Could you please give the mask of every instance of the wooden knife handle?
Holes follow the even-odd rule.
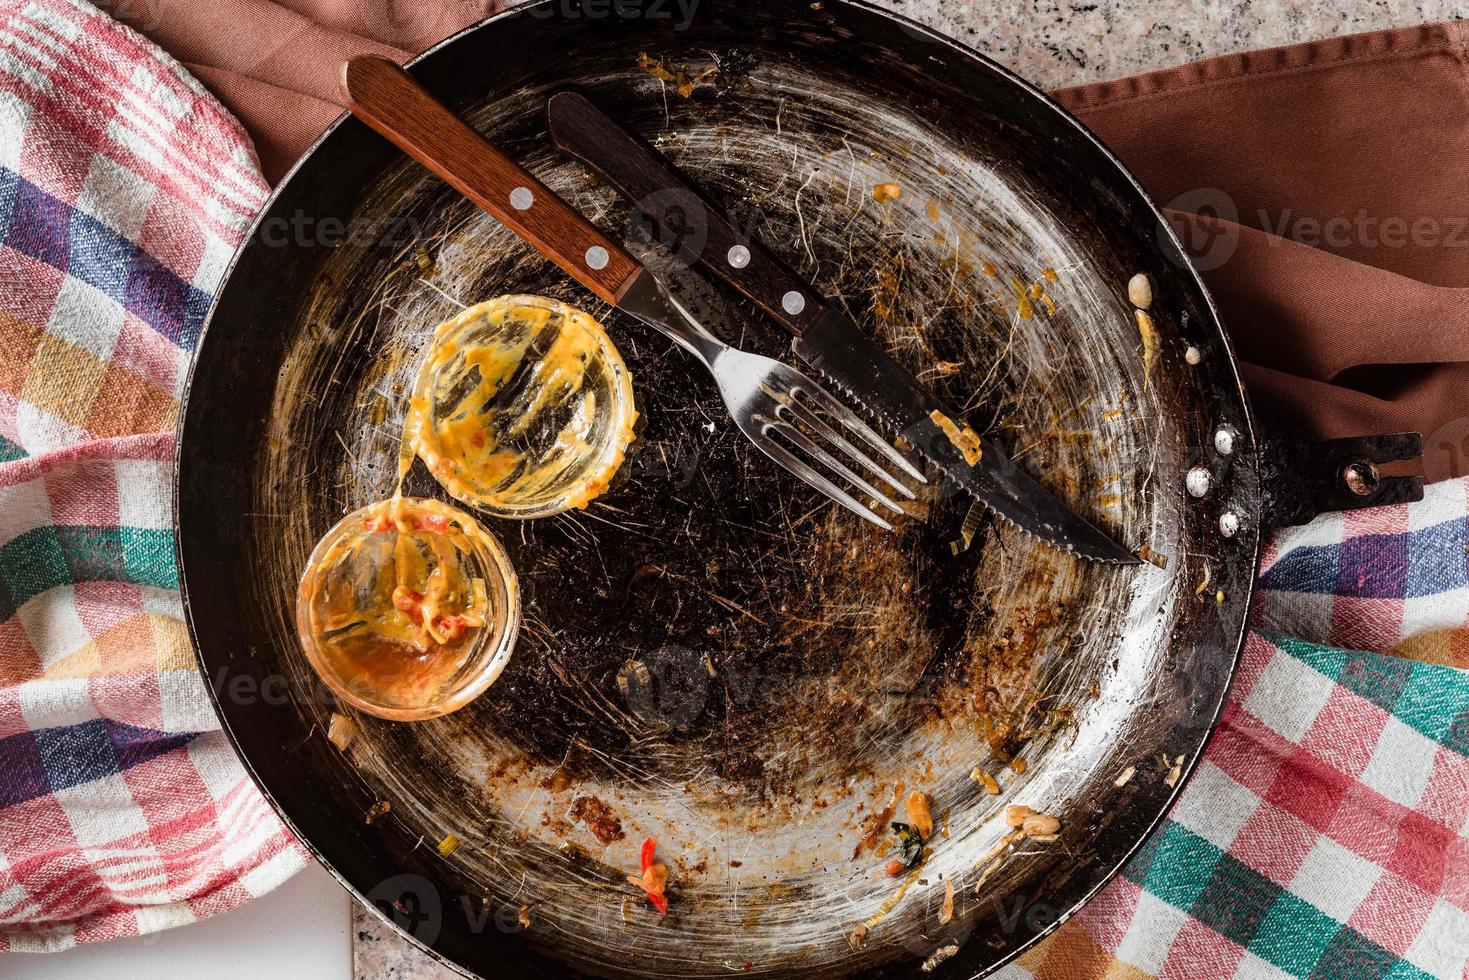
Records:
[[[589,166],[659,227],[664,243],[683,245],[713,275],[735,287],[797,337],[818,319],[825,307],[825,300],[804,280],[753,238],[752,232],[740,232],[721,209],[705,197],[656,150],[610,118],[582,94],[568,90],[553,94],[547,102],[548,129],[556,147]]]
[[[511,229],[607,303],[616,304],[643,268],[633,257],[431,95],[400,66],[380,56],[366,55],[353,58],[344,65],[340,88],[352,113]]]

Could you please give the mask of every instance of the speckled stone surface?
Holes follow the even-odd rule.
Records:
[[[1469,4],[1435,0],[1413,3],[1396,0],[1359,0],[1344,11],[1334,0],[1138,0],[1134,2],[1073,2],[1046,0],[874,0],[878,4],[947,33],[1047,89],[1105,80],[1170,67],[1202,58],[1341,35],[1469,16]],[[353,908],[354,980],[446,980],[460,975],[438,964],[362,908]]]

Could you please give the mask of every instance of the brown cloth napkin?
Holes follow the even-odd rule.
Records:
[[[1461,296],[1469,281],[1469,183],[1461,175],[1469,153],[1469,76],[1462,23],[1438,23],[1217,58],[1142,76],[1059,91],[1056,97],[1112,147],[1166,211],[1200,266],[1245,366],[1245,377],[1260,418],[1272,429],[1301,428],[1325,437],[1415,429],[1425,435],[1424,469],[1431,480],[1469,473],[1469,316]],[[494,11],[496,0],[227,0],[179,5],[162,0],[100,0],[102,6],[180,59],[242,120],[255,139],[265,175],[274,183],[340,111],[335,75],[345,57],[371,50],[400,60]]]

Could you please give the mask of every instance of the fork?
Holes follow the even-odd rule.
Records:
[[[919,483],[927,483],[925,475],[846,405],[804,374],[778,361],[726,345],[685,308],[657,276],[437,100],[396,63],[371,55],[352,58],[344,67],[341,86],[349,111],[515,232],[598,297],[667,335],[701,361],[714,377],[731,418],[743,434],[768,457],[840,505],[889,531],[892,525],[849,491],[855,489],[898,515],[907,513],[893,497],[912,500],[916,493],[873,457],[872,453]]]

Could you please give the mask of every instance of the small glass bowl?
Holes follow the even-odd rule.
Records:
[[[323,537],[312,552],[297,589],[296,624],[301,645],[317,674],[343,701],[378,717],[401,721],[428,719],[455,711],[485,691],[502,672],[512,653],[520,623],[520,595],[517,576],[502,545],[469,515],[434,499],[394,498],[369,505],[346,516]]]
[[[528,295],[507,295],[476,305],[440,325],[418,376],[405,427],[407,444],[448,492],[465,503],[498,517],[525,519],[542,517],[585,506],[603,492],[622,464],[638,418],[629,371],[602,325],[586,313],[550,298]]]

